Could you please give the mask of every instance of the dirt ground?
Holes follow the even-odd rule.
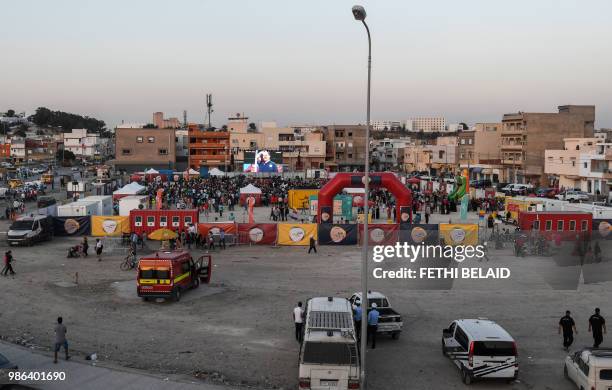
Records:
[[[0,324],[2,339],[48,349],[53,341],[53,325],[58,314],[64,317],[71,347],[82,355],[97,352],[98,357],[124,366],[159,372],[193,375],[209,381],[249,385],[261,388],[297,388],[298,345],[294,339],[291,312],[297,301],[314,296],[349,296],[360,287],[360,247],[319,247],[318,254],[307,255],[307,247],[240,246],[214,253],[212,283],[185,293],[180,302],[143,302],[136,295],[135,272],[119,270],[122,252],[118,251],[98,262],[95,257],[66,259],[67,248],[76,243],[76,239],[57,238],[51,242],[25,248],[13,248],[17,274],[14,279],[1,277],[2,305]],[[558,291],[548,278],[553,265],[550,260],[528,261],[517,259],[507,250],[491,253],[491,264],[510,267],[513,278],[504,281],[462,280],[448,285],[446,290],[418,290],[426,286],[403,280],[371,280],[371,287],[388,295],[394,307],[404,317],[404,331],[399,340],[382,337],[377,349],[367,351],[370,389],[403,389],[408,379],[414,389],[462,388],[458,372],[440,352],[441,330],[456,318],[487,317],[501,323],[514,337],[519,345],[520,379],[513,384],[475,383],[474,388],[541,389],[572,389],[570,383],[563,379],[562,362],[565,355],[557,331],[558,320],[567,308],[573,311],[579,330],[574,346],[590,345],[591,339],[586,331],[587,319],[596,305],[606,317],[612,312],[612,283],[604,282],[578,286],[578,290]],[[386,267],[393,268],[400,264],[391,260]]]

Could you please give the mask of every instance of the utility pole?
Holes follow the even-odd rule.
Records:
[[[212,94],[207,94],[206,97],[207,114],[208,118],[208,128],[209,130],[212,126],[211,125],[211,113],[215,111],[213,110],[212,109],[213,105],[212,100]]]

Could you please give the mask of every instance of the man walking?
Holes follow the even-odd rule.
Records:
[[[566,352],[568,351],[574,340],[573,334],[575,333],[578,334],[573,318],[569,315],[571,314],[569,310],[567,310],[564,316],[560,319],[559,324],[558,332],[560,335],[563,331],[563,346]]]
[[[315,253],[317,253],[316,244],[316,240],[315,240],[313,235],[311,235],[309,241],[309,247],[308,254],[310,254],[313,249]]]
[[[597,349],[603,341],[603,334],[607,333],[606,325],[605,324],[605,320],[600,314],[600,309],[596,307],[595,312],[589,319],[589,324],[588,331],[593,333],[594,344],[593,347]]]
[[[225,232],[223,228],[221,228],[219,234],[220,239],[219,240],[219,245],[220,249],[226,249]]]
[[[295,335],[296,339],[300,344],[302,341],[303,319],[304,315],[304,311],[302,307],[302,303],[301,300],[293,310],[293,315],[295,327]]]
[[[367,319],[368,329],[367,327],[368,334],[368,338],[372,339],[372,349],[375,349],[376,345],[376,336],[378,325],[379,317],[379,313],[376,309],[378,304],[372,302],[371,307],[372,308],[368,314]]]
[[[96,254],[98,258],[98,262],[102,260],[101,256],[102,254],[103,246],[102,241],[98,238],[96,239],[95,250]]]
[[[1,273],[4,276],[8,276],[9,271],[10,272],[12,277],[15,273],[12,267],[13,258],[11,249],[10,251],[9,249],[5,254],[4,261],[4,267]]]
[[[54,359],[54,363],[58,363],[58,352],[63,345],[65,352],[65,359],[69,361],[70,357],[68,351],[68,343],[66,338],[67,328],[63,323],[63,319],[61,316],[57,318],[57,324],[54,329],[55,333]]]
[[[360,302],[356,302],[355,304],[354,311],[354,318],[355,328],[357,339],[358,340],[360,340],[361,335],[362,317],[362,310]]]

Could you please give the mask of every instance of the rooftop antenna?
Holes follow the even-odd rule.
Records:
[[[187,112],[185,109],[183,112],[184,127],[186,128],[188,127],[187,118]]]
[[[207,94],[206,97],[207,114],[208,120],[208,129],[211,129],[211,114],[215,111],[211,108],[213,107],[212,98],[212,94]]]

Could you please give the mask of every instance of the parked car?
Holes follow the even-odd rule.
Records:
[[[511,183],[506,186],[502,188],[502,193],[503,192],[507,195],[525,195],[533,191],[534,186],[530,184]]]
[[[10,383],[9,382],[9,377],[8,375],[9,371],[16,371],[18,370],[18,366],[3,355],[0,352],[0,384]],[[0,386],[1,388],[5,388],[1,385]],[[10,385],[8,385],[9,387],[10,389]]]
[[[482,179],[478,180],[474,180],[470,181],[470,187],[475,188],[487,188],[492,187],[492,183],[491,180],[487,179]]]
[[[595,349],[585,348],[567,356],[564,363],[564,376],[575,384],[575,388],[583,390],[608,390],[612,388],[612,349],[606,348]]]
[[[587,201],[590,199],[588,193],[578,190],[566,190],[564,193],[556,195],[556,198],[562,200],[566,200],[570,202],[574,202]]]
[[[394,340],[395,339],[399,338],[403,325],[401,315],[391,308],[388,298],[380,292],[370,292],[368,294],[368,305],[370,306],[367,311],[371,311],[371,303],[376,303],[378,311],[380,315],[377,333],[386,334],[390,334]],[[357,302],[361,303],[362,296],[361,292],[355,292],[349,300],[353,306]]]
[[[503,192],[503,188],[507,186],[507,185],[511,183],[501,182],[495,185],[495,187],[497,190],[498,191]]]
[[[539,188],[536,192],[536,196],[538,197],[547,198],[554,198],[558,192],[556,188]]]
[[[42,215],[36,215],[32,217],[24,217],[13,222],[9,228],[7,235],[7,240],[10,245],[25,245],[30,246],[37,242],[53,239],[53,221],[50,216]]]
[[[516,342],[508,332],[495,322],[487,319],[460,319],[452,322],[449,327],[442,331],[442,351],[444,355],[450,358],[460,371],[463,383],[469,385],[476,379],[505,379],[511,382],[517,378],[519,368],[518,363]]]

